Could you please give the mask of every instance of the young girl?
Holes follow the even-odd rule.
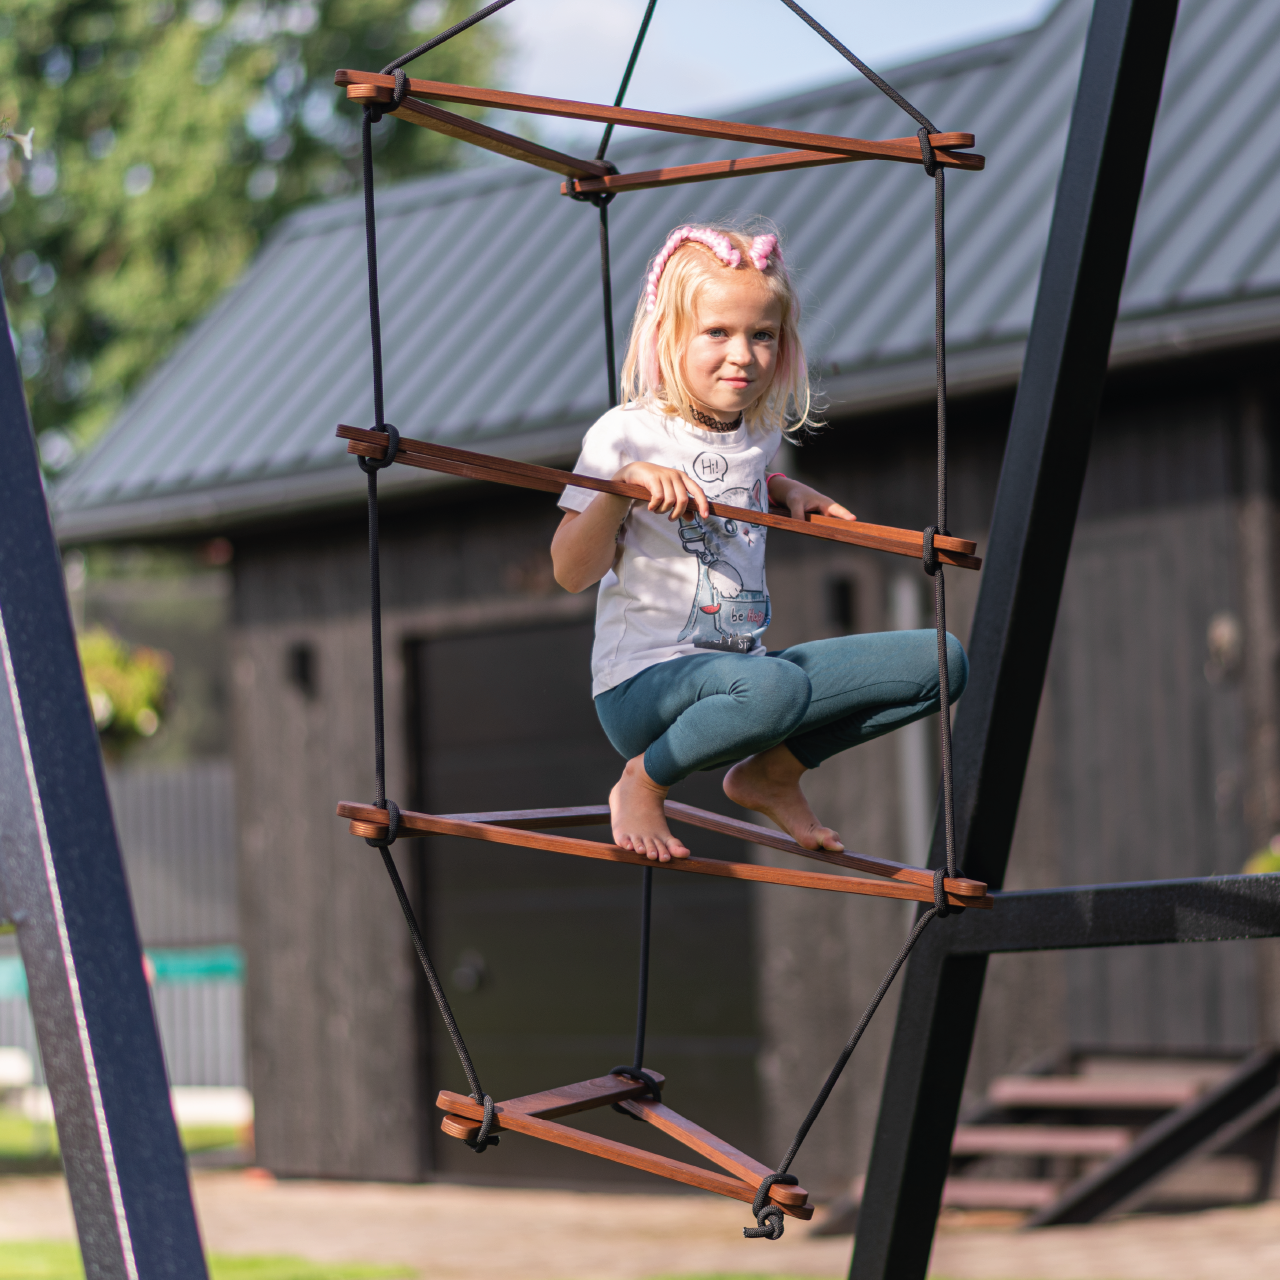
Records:
[[[683,226],[672,233],[654,260],[635,316],[623,372],[628,401],[605,414],[585,435],[577,473],[643,485],[651,494],[648,504],[570,486],[559,501],[565,514],[551,545],[556,580],[573,593],[600,582],[592,666],[594,703],[607,736],[628,763],[609,797],[614,840],[661,862],[690,855],[666,824],[663,805],[669,787],[695,771],[733,763],[722,786],[735,803],[766,815],[806,848],[841,850],[841,838],[814,815],[799,785],[803,774],[835,754],[939,710],[936,636],[933,630],[856,635],[805,643],[770,654],[760,641],[771,617],[764,572],[765,527],[710,516],[707,499],[763,512],[771,502],[801,519],[807,511],[853,520],[843,505],[767,467],[779,447],[789,408],[804,426],[811,405],[806,363],[798,334],[799,306],[773,234],[750,236],[728,228]],[[947,637],[951,697],[957,700],[967,684],[967,660],[957,640]]]

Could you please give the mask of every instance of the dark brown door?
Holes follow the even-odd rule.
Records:
[[[445,838],[429,841],[423,892],[432,950],[485,1089],[499,1099],[599,1075],[631,1059],[634,1032],[641,871],[550,853]],[[491,632],[425,642],[417,648],[421,803],[438,813],[603,803],[623,763],[600,729],[590,695],[591,625],[573,624]],[[747,1151],[758,1147],[757,1033],[749,887],[661,870],[655,874],[652,976],[647,1063],[669,1077],[666,1099],[675,1108]],[[427,1114],[434,1166],[440,1173],[503,1181],[650,1182],[646,1175],[514,1134],[481,1157],[438,1132],[439,1112]],[[464,1079],[434,1007],[423,1006],[432,1087],[465,1090]],[[674,1155],[683,1150],[629,1118],[606,1110],[569,1119],[593,1130]],[[679,799],[729,812],[716,773],[699,775],[678,788]],[[708,833],[685,832],[700,855],[742,858],[743,845]],[[564,833],[607,840],[608,827],[578,829]]]

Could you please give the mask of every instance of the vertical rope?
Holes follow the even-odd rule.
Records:
[[[948,498],[945,296],[945,180],[943,168],[937,163],[927,135],[937,131],[929,120],[853,54],[793,0],[781,0],[883,92],[916,120],[925,172],[934,182],[935,355],[937,438],[937,524],[924,529],[923,568],[933,578],[935,618],[938,652],[943,816],[945,839],[945,866],[934,870],[934,904],[920,915],[810,1107],[777,1171],[761,1180],[752,1208],[758,1225],[744,1229],[744,1237],[778,1239],[783,1235],[783,1211],[768,1200],[771,1186],[797,1182],[789,1168],[831,1094],[871,1020],[921,935],[932,921],[963,909],[948,904],[943,879],[956,876],[949,673],[946,625],[944,576],[933,545],[934,534],[947,534]]]
[[[626,1073],[632,1078],[648,1082],[655,1097],[659,1095],[652,1079],[643,1069],[647,1019],[651,943],[652,867],[645,867],[642,873],[640,947],[635,1046],[632,1067]],[[592,197],[599,210],[599,238],[605,350],[609,404],[611,409],[619,403],[619,394],[614,332],[608,209],[613,195],[605,194]],[[655,11],[657,0],[649,0],[614,100],[614,106],[622,106]],[[615,126],[610,122],[604,129],[595,158],[603,163]]]
[[[399,431],[385,420],[385,408],[372,145],[372,127],[384,114],[382,107],[371,104],[364,107],[361,130],[363,186],[375,429],[388,433],[388,446],[382,459],[359,458],[359,464],[367,476],[368,529],[376,807],[388,811],[387,835],[366,842],[378,849],[410,932],[411,940],[467,1080],[473,1100],[484,1102],[483,1120],[469,1144],[478,1154],[500,1141],[491,1131],[494,1123],[494,1100],[485,1092],[425,944],[422,932],[390,849],[398,836],[399,808],[387,797],[386,768],[378,472],[394,462],[399,444]],[[382,74],[396,73],[396,84],[391,111],[403,100],[408,87],[403,65],[506,6],[513,0],[496,0],[488,6],[388,65]]]

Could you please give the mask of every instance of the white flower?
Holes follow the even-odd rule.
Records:
[[[26,160],[31,161],[33,157],[33,143],[34,127],[31,127],[24,136],[6,130],[1,136],[17,143],[21,149]]]

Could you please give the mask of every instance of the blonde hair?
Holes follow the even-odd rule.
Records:
[[[712,224],[677,228],[651,261],[647,284],[636,308],[622,373],[625,398],[692,421],[694,405],[684,376],[683,357],[697,325],[697,301],[705,285],[730,273],[747,272],[760,276],[780,308],[777,361],[769,389],[744,412],[747,429],[797,432],[811,425],[812,398],[806,359],[799,333],[800,301],[780,256],[776,233],[752,234],[731,226]]]

